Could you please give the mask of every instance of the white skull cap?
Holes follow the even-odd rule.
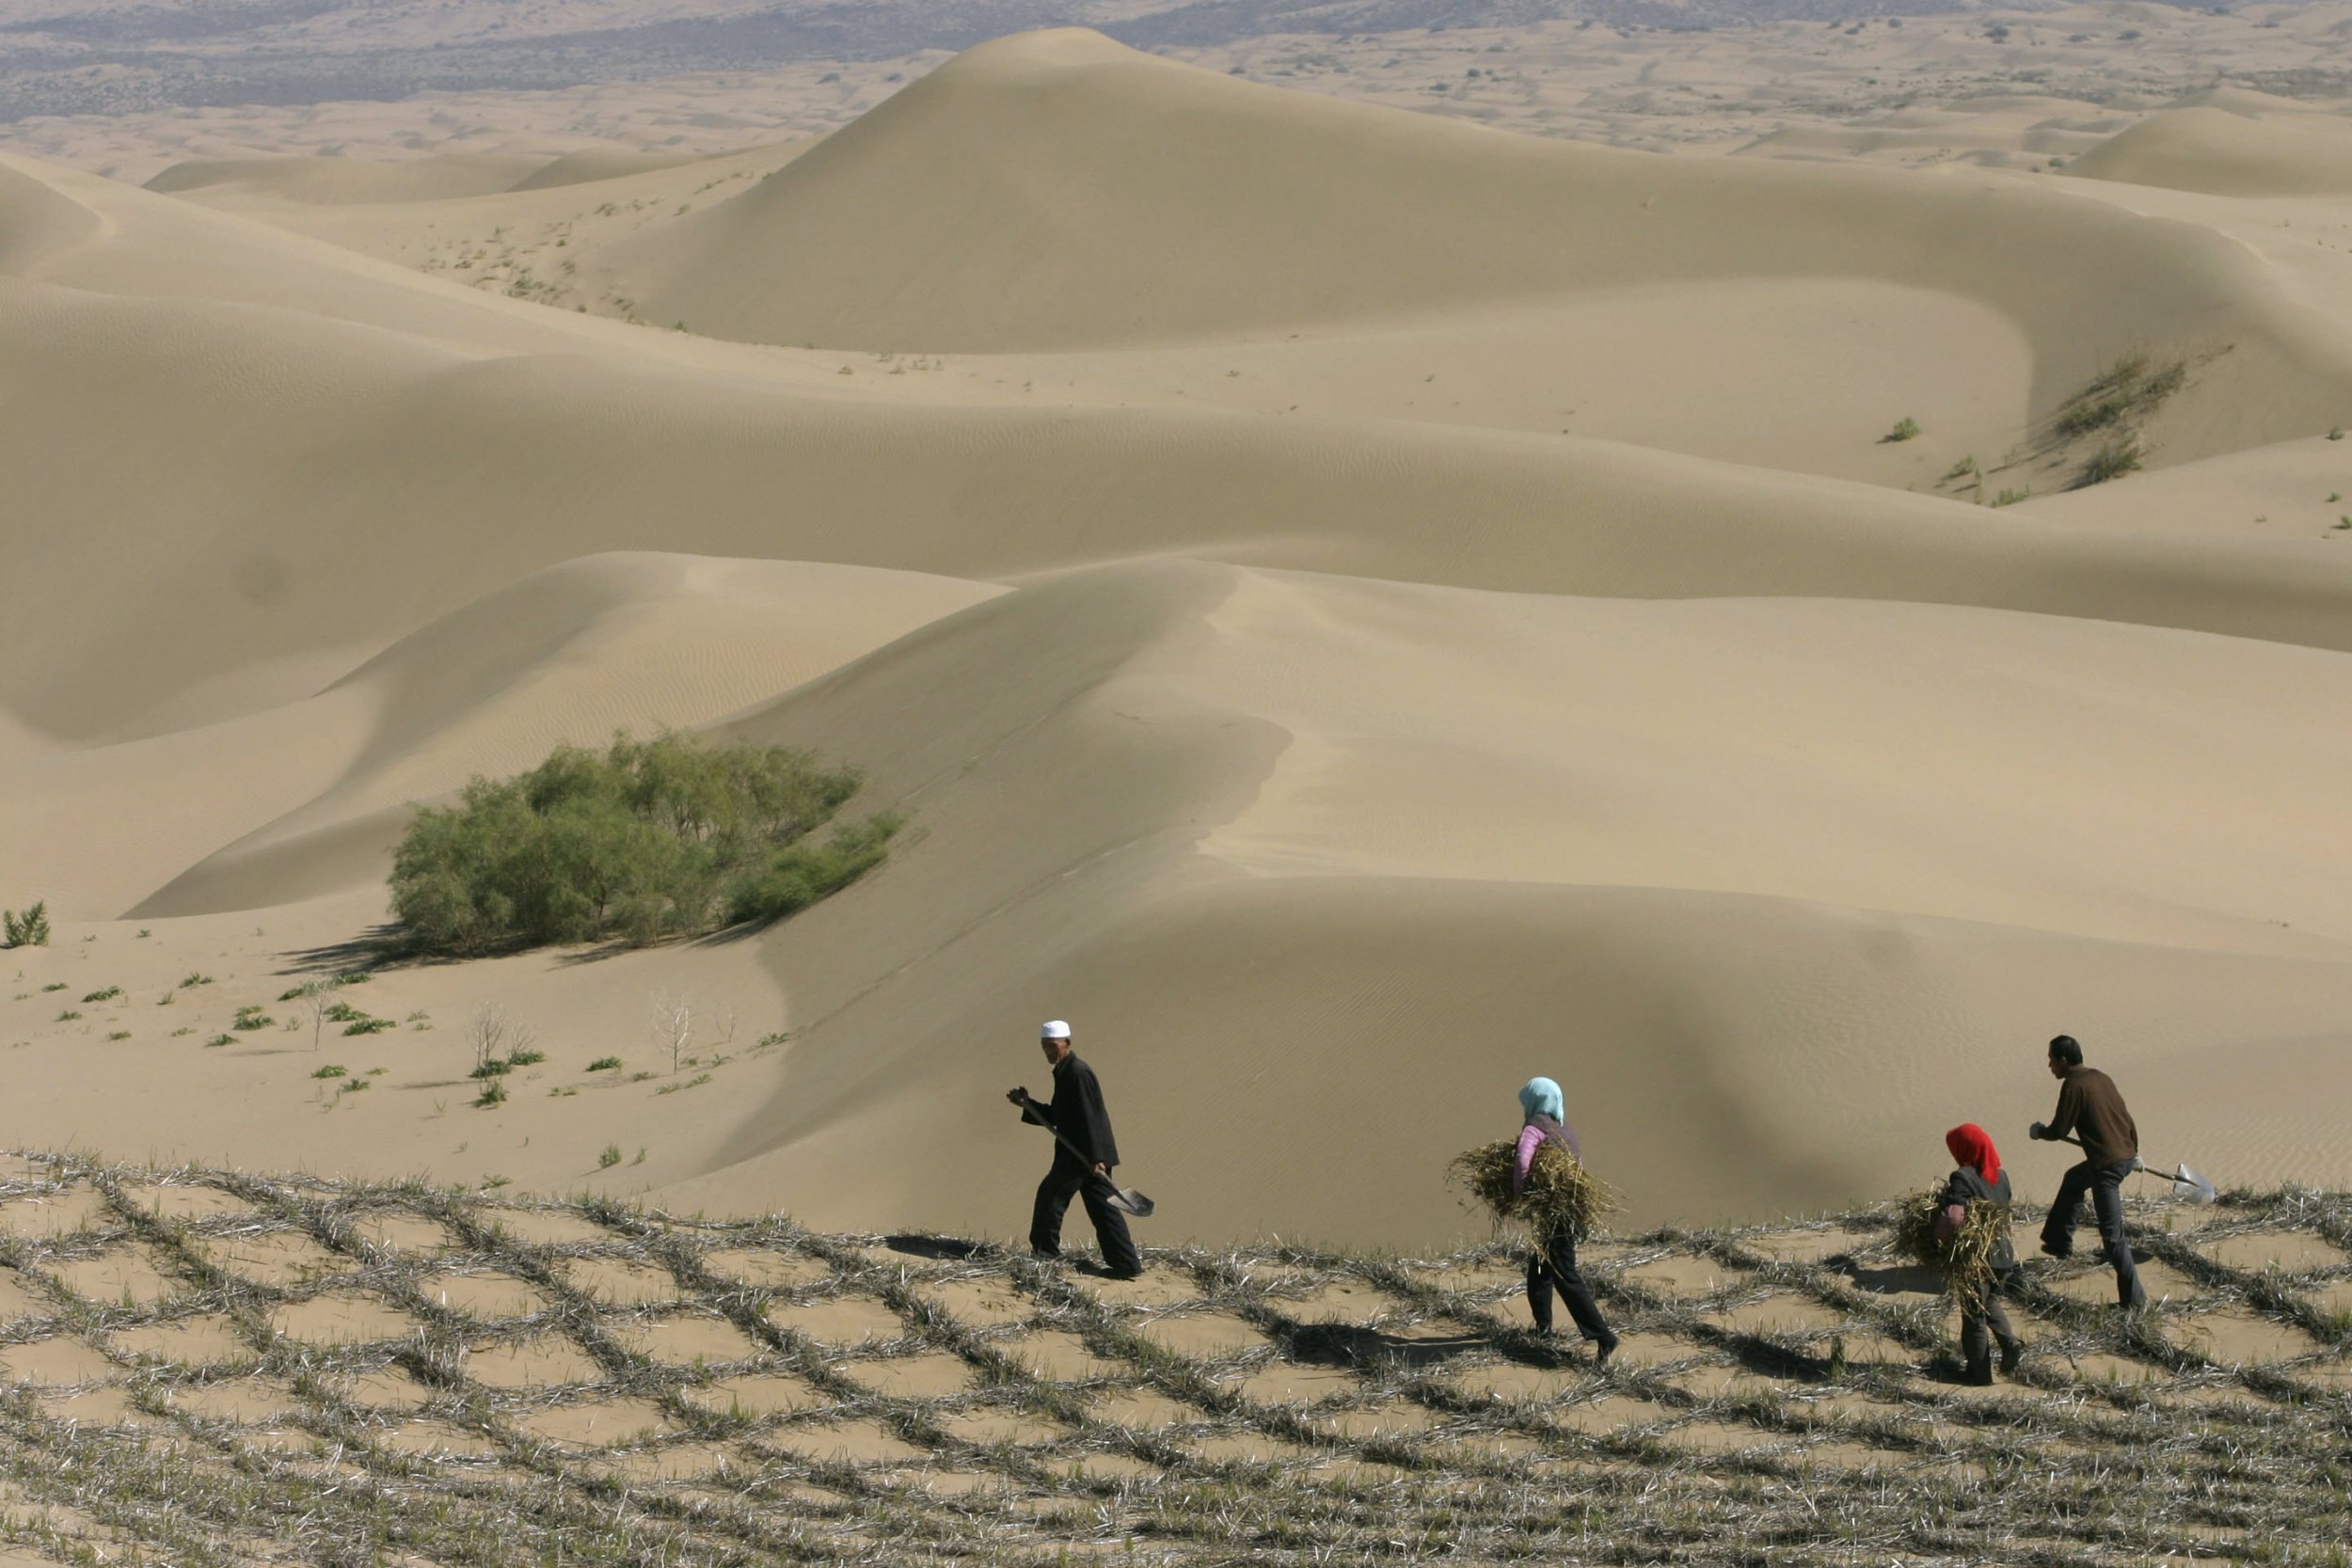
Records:
[[[1041,1030],[1040,1039],[1067,1039],[1072,1037],[1071,1026],[1065,1022],[1057,1020],[1042,1023]]]

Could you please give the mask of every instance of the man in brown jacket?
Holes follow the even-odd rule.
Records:
[[[2052,1122],[2033,1124],[2029,1133],[2037,1140],[2063,1140],[2071,1133],[2078,1137],[2087,1157],[2067,1171],[2042,1231],[2041,1251],[2058,1259],[2071,1256],[2085,1194],[2091,1195],[2106,1258],[2116,1274],[2120,1305],[2127,1308],[2144,1306],[2146,1299],[2123,1227],[2121,1184],[2137,1166],[2137,1128],[2119,1091],[2107,1074],[2083,1065],[2083,1047],[2072,1037],[2060,1035],[2048,1043],[2048,1068],[2063,1085]]]

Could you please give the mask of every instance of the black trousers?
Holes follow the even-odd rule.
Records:
[[[1058,1256],[1063,1220],[1072,1197],[1081,1196],[1096,1233],[1104,1266],[1112,1273],[1139,1273],[1142,1262],[1120,1212],[1106,1201],[1114,1188],[1108,1180],[1094,1177],[1090,1167],[1066,1153],[1058,1152],[1053,1165],[1037,1190],[1030,1233],[1031,1250],[1048,1256]]]
[[[2137,1275],[2134,1257],[2123,1227],[2121,1185],[2134,1168],[2130,1162],[2096,1166],[2087,1160],[2068,1169],[2042,1231],[2044,1251],[2058,1257],[2070,1257],[2086,1193],[2092,1198],[2105,1255],[2116,1274],[2119,1304],[2126,1307],[2145,1305],[2146,1296]]]
[[[1565,1302],[1572,1320],[1586,1339],[1613,1347],[1617,1338],[1605,1322],[1576,1260],[1574,1238],[1563,1231],[1546,1238],[1542,1249],[1531,1253],[1526,1268],[1526,1285],[1530,1307],[1538,1332],[1551,1333],[1553,1325],[1552,1295],[1555,1289]]]
[[[1995,1340],[2005,1352],[2019,1343],[2018,1337],[1999,1297],[2014,1270],[1999,1271],[1980,1295],[1963,1295],[1960,1301],[1962,1316],[1962,1347],[1971,1383],[1991,1382],[1992,1346]]]

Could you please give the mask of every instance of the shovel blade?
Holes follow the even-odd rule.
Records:
[[[2175,1174],[2172,1188],[2172,1196],[2201,1206],[2210,1206],[2217,1202],[2217,1193],[2213,1183],[2191,1167],[2182,1164]]]
[[[1131,1189],[1115,1189],[1106,1200],[1113,1207],[1134,1217],[1142,1218],[1152,1216],[1157,1207],[1152,1199],[1137,1191]]]

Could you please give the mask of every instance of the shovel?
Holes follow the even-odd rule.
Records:
[[[1152,1217],[1157,1205],[1149,1196],[1134,1189],[1119,1189],[1104,1180],[1104,1185],[1109,1188],[1109,1195],[1105,1201],[1112,1207],[1136,1218]],[[1057,1141],[1090,1168],[1092,1164],[1082,1149],[1057,1129],[1046,1124]],[[1034,1099],[1025,1094],[1021,1102],[1025,1108],[1043,1109]]]
[[[2209,1180],[2185,1164],[2169,1172],[2150,1168],[2138,1157],[2132,1160],[2134,1173],[2151,1175],[2171,1183],[2170,1197],[2201,1206],[2211,1206],[2217,1202],[2217,1191]],[[2078,1148],[2084,1147],[2077,1137],[2069,1136],[2059,1140]]]

